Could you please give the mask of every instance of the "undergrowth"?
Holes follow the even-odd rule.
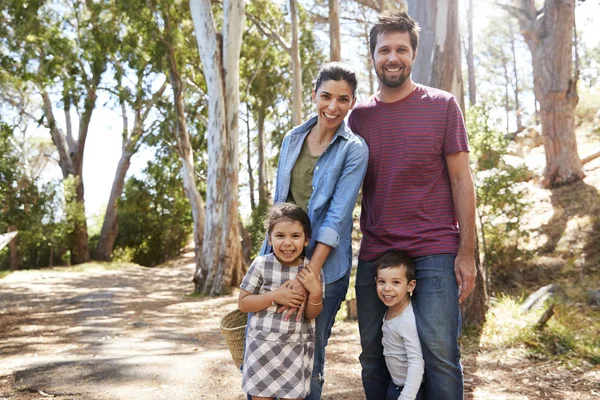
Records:
[[[600,338],[597,334],[600,330],[600,311],[591,307],[579,304],[560,304],[555,307],[555,313],[543,329],[537,329],[536,325],[544,311],[544,307],[527,312],[521,311],[519,299],[508,296],[503,296],[497,300],[491,303],[487,315],[487,321],[482,328],[479,343],[480,349],[499,350],[505,350],[509,348],[523,348],[528,357],[539,359],[554,359],[570,365],[578,364],[583,361],[596,365],[600,364]],[[464,334],[471,337],[477,333],[467,330]],[[467,344],[470,339],[465,338]]]

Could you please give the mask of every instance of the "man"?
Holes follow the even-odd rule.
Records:
[[[449,93],[412,82],[411,73],[417,52],[419,26],[409,15],[404,12],[382,18],[370,30],[370,51],[380,86],[379,92],[356,106],[349,119],[350,127],[366,140],[371,154],[363,187],[361,221],[363,237],[360,250],[356,286],[362,352],[360,356],[363,384],[368,400],[384,400],[390,379],[383,354],[381,327],[386,307],[377,297],[373,264],[380,255],[391,250],[404,251],[415,260],[417,284],[412,300],[425,363],[424,381],[421,389],[424,399],[463,399],[463,378],[458,338],[461,325],[459,305],[470,293],[474,286],[476,273],[474,256],[475,242],[475,200],[473,183],[468,160],[468,144],[462,114],[455,98]]]

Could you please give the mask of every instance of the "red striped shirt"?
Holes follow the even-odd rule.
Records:
[[[458,226],[455,215],[445,156],[457,152],[469,150],[467,136],[461,111],[453,95],[444,91],[417,84],[415,90],[405,98],[393,103],[383,103],[374,96],[356,105],[349,118],[349,124],[352,130],[364,138],[369,148],[369,163],[363,185],[362,199],[361,228],[363,235],[359,256],[360,260],[371,261],[390,250],[406,251],[412,257],[457,252],[459,239]]]

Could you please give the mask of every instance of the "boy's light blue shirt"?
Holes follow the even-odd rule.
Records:
[[[352,214],[356,201],[368,164],[368,149],[364,140],[352,132],[343,121],[329,145],[319,158],[315,166],[312,183],[313,191],[308,204],[308,214],[311,222],[312,236],[306,250],[307,258],[311,258],[317,242],[330,246],[332,250],[323,266],[325,285],[344,277],[352,265],[352,255],[351,240],[353,221]],[[280,152],[274,197],[274,204],[285,202],[288,197],[292,170],[300,153],[304,140],[317,121],[317,115],[290,131],[284,138]],[[265,239],[260,255],[272,252]]]

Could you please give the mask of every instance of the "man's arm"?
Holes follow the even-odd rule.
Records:
[[[446,161],[451,185],[454,208],[459,227],[460,233],[459,249],[455,262],[455,270],[456,278],[459,290],[459,302],[464,301],[469,295],[474,287],[476,278],[475,251],[476,236],[475,221],[475,195],[474,186],[469,164],[469,153],[464,151],[451,154],[446,156]]]

